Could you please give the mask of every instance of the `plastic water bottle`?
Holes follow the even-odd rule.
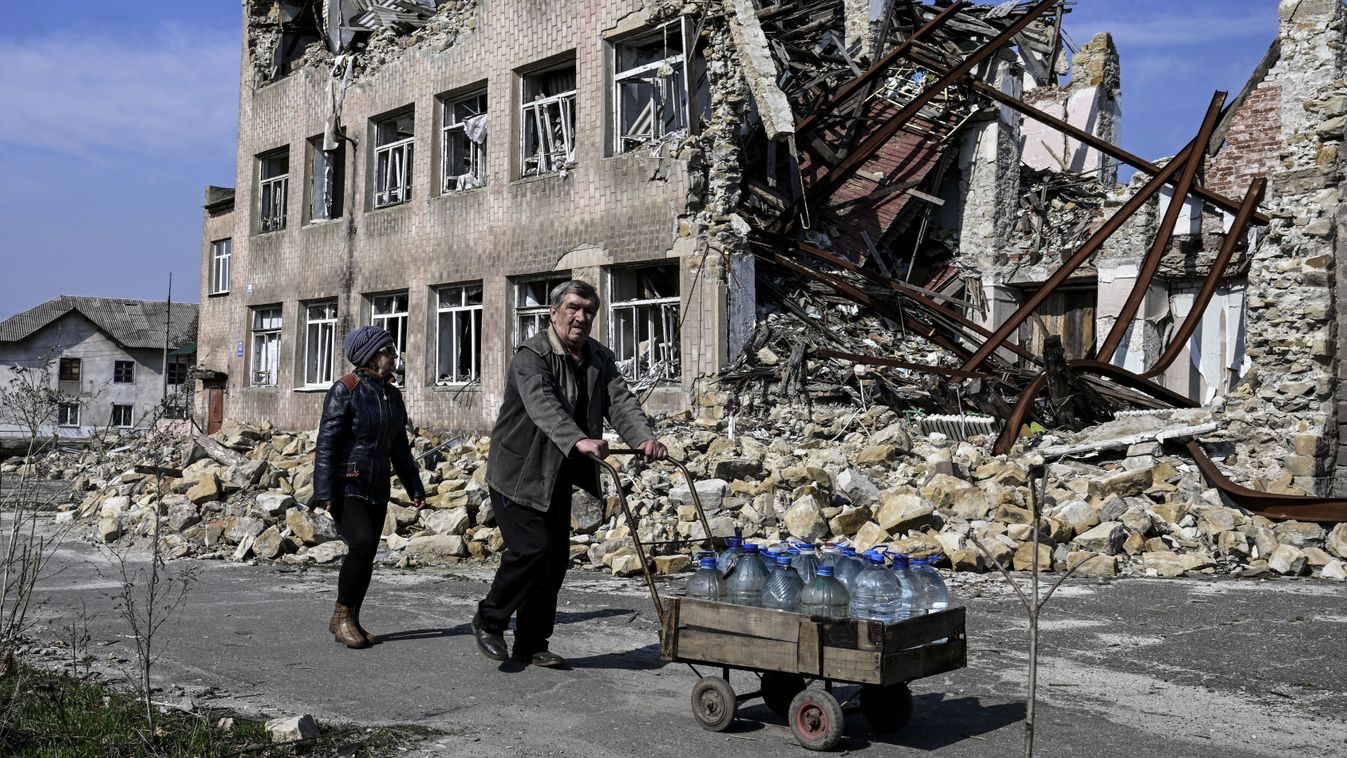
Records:
[[[893,553],[892,558],[893,563],[891,569],[898,577],[905,590],[904,607],[904,618],[909,618],[925,614],[929,611],[924,604],[925,600],[925,577],[916,573],[910,568],[908,556],[900,553]]]
[[[922,603],[924,612],[928,613],[942,611],[948,607],[948,589],[943,579],[935,568],[930,565],[929,556],[916,556],[911,561],[912,573],[920,577],[922,585]]]
[[[871,620],[883,620],[878,609],[882,593],[893,575],[885,567],[879,554],[873,551],[867,551],[864,555],[865,565],[852,579],[850,590],[851,595],[849,614],[852,618]]]
[[[837,562],[841,556],[840,549],[833,543],[829,542],[824,544],[819,554],[819,565],[826,565],[834,567],[834,576],[837,576],[836,570]]]
[[[700,559],[698,571],[689,580],[686,589],[686,597],[722,602],[725,600],[727,588],[725,580],[717,568],[717,558],[708,556]]]
[[[732,603],[749,606],[760,606],[763,588],[767,580],[768,574],[758,555],[758,546],[751,544],[743,545],[744,552],[727,580],[727,599]]]
[[[772,609],[793,612],[798,610],[803,583],[798,574],[791,566],[790,556],[786,554],[777,555],[775,566],[764,587],[762,595],[762,607]]]
[[[742,539],[739,537],[728,537],[726,540],[727,548],[716,558],[716,566],[723,576],[727,576],[733,569],[743,552],[742,547]]]
[[[863,559],[857,557],[855,549],[849,546],[841,548],[833,564],[834,576],[846,586],[852,592],[852,582],[854,578],[865,566]]]
[[[811,582],[801,590],[799,612],[809,616],[821,616],[826,618],[843,619],[847,617],[850,605],[850,596],[846,588],[833,575],[833,568],[824,566],[820,568]]]
[[[814,546],[809,544],[799,545],[799,552],[791,559],[791,565],[797,572],[805,584],[809,584],[813,579],[820,564]]]

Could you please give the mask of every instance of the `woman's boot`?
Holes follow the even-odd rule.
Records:
[[[357,623],[355,610],[347,606],[337,603],[329,626],[330,631],[334,634],[335,641],[350,648],[359,649],[371,647],[371,642],[360,630]]]

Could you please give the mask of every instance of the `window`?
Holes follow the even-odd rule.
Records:
[[[78,382],[81,378],[81,359],[77,358],[59,358],[59,364],[58,375],[59,381],[65,381]]]
[[[305,378],[303,383],[308,386],[328,384],[333,381],[335,336],[337,317],[337,306],[334,300],[307,306],[304,351]]]
[[[483,289],[480,283],[457,286],[443,287],[438,290],[436,380],[437,384],[462,384],[477,380],[480,372],[480,341],[483,304]]]
[[[575,163],[574,151],[576,70],[573,64],[565,67],[523,76],[521,82],[521,139],[520,154],[521,176],[540,175],[559,171]]]
[[[569,280],[569,276],[561,276],[518,282],[515,286],[515,311],[516,319],[515,338],[516,344],[521,344],[536,333],[548,327],[550,323],[549,308],[549,296],[552,289]]]
[[[252,311],[251,385],[256,386],[275,386],[277,382],[277,375],[282,316],[282,312],[279,306],[264,308],[257,308]]]
[[[311,173],[309,207],[309,221],[320,221],[338,219],[343,215],[345,144],[338,141],[336,149],[323,150],[324,141],[322,137],[316,137],[308,141],[311,166]]]
[[[284,229],[286,224],[286,213],[288,190],[288,148],[260,157],[259,192],[260,201],[259,212],[259,231],[264,233]]]
[[[689,97],[692,92],[700,103],[707,103],[709,88],[702,59],[697,58],[693,82],[689,82],[683,39],[682,20],[668,23],[638,36],[613,44],[614,151],[619,153],[631,150],[647,143],[660,141],[666,136],[689,131]]]
[[[374,208],[382,208],[406,202],[411,198],[411,180],[414,140],[414,113],[410,111],[375,123],[375,185]]]
[[[665,265],[652,267],[613,270],[610,275],[609,343],[616,356],[619,368],[627,379],[638,385],[649,385],[661,380],[677,379],[680,375],[679,338],[678,332],[679,310],[678,265]]]
[[[80,425],[80,407],[78,403],[61,402],[58,406],[58,425],[65,427],[76,427]]]
[[[485,163],[488,120],[487,111],[487,95],[484,90],[467,96],[443,100],[442,107],[441,157],[442,161],[441,180],[441,191],[445,193],[470,189],[484,186],[486,180]]]
[[[135,365],[134,361],[123,361],[119,360],[114,362],[113,383],[134,383],[134,371]]]
[[[230,262],[232,251],[232,239],[227,239],[211,242],[211,259],[210,294],[217,294],[228,293],[230,286]]]
[[[133,406],[128,404],[113,404],[111,408],[111,416],[109,424],[112,427],[119,427],[124,428],[133,426]]]
[[[166,378],[167,384],[174,386],[183,384],[187,381],[190,365],[180,359],[171,359],[166,368]]]
[[[404,292],[372,297],[371,301],[372,309],[371,324],[383,328],[393,336],[395,347],[399,354],[405,355],[408,312],[408,294]]]

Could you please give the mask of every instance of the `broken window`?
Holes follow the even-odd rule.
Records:
[[[118,360],[114,362],[113,383],[134,383],[134,369],[135,365],[134,361],[126,361]]]
[[[222,294],[229,292],[230,282],[230,262],[232,251],[232,239],[227,239],[211,242],[211,257],[210,294]]]
[[[371,299],[371,325],[385,329],[393,336],[395,350],[405,357],[408,313],[408,296],[406,292],[376,296]],[[401,387],[403,381],[402,371],[395,371],[392,382]]]
[[[259,231],[263,233],[285,229],[288,191],[288,149],[282,150],[260,157],[259,190],[260,203],[259,210]]]
[[[337,319],[337,305],[335,301],[328,301],[307,306],[304,350],[305,386],[322,386],[333,382],[334,366],[334,350]]]
[[[709,87],[703,59],[698,58],[690,81],[684,51],[684,20],[680,19],[613,45],[614,152],[626,152],[647,143],[659,141],[669,135],[689,132],[689,98],[695,98],[695,103],[709,102]]]
[[[524,75],[521,80],[521,143],[520,156],[521,176],[531,176],[557,172],[575,163],[574,145],[576,69],[572,63],[562,68]]]
[[[535,334],[547,328],[550,324],[549,299],[551,290],[557,286],[570,280],[568,275],[565,275],[517,282],[515,286],[515,345],[521,344]]]
[[[375,188],[374,207],[379,208],[391,206],[409,201],[411,197],[411,180],[414,140],[414,111],[409,111],[385,119],[375,123]]]
[[[166,381],[168,385],[173,386],[181,385],[187,381],[190,364],[180,357],[176,357],[171,359],[166,368]]]
[[[443,100],[441,153],[442,163],[442,193],[460,191],[484,186],[486,179],[486,147],[488,120],[486,91],[481,91],[466,96]]]
[[[250,372],[250,384],[254,386],[276,386],[277,380],[278,364],[282,317],[282,312],[279,306],[263,308],[255,308],[252,312],[252,348]]]
[[[649,385],[662,380],[678,379],[680,374],[679,337],[679,269],[677,264],[649,267],[611,270],[609,284],[609,343],[616,356],[619,368],[628,380],[638,385]]]
[[[59,361],[58,375],[59,381],[79,382],[81,378],[81,359],[77,358],[66,358],[62,357]]]
[[[79,403],[64,402],[58,403],[58,425],[65,427],[77,427],[80,423],[80,407]]]
[[[127,428],[133,426],[133,406],[128,404],[113,404],[111,407],[111,415],[109,425],[111,427]]]
[[[323,138],[319,136],[308,141],[311,163],[311,175],[309,209],[309,221],[320,221],[338,219],[343,215],[345,144],[340,142],[335,150],[323,150]]]
[[[441,384],[463,384],[476,381],[480,375],[481,355],[481,327],[483,307],[483,288],[481,282],[440,288],[437,292],[437,328],[436,383]]]

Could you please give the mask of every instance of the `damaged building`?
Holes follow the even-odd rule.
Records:
[[[655,410],[689,409],[716,420],[796,408],[799,435],[826,437],[846,431],[809,413],[812,407],[876,404],[957,423],[941,433],[984,435],[1002,453],[1031,431],[1086,426],[1125,411],[1210,404],[1223,410],[1222,435],[1188,448],[1204,471],[1226,472],[1253,489],[1223,488],[1258,511],[1313,517],[1339,485],[1337,260],[1339,147],[1347,120],[1341,1],[1282,2],[1280,35],[1241,92],[1216,94],[1179,154],[1154,161],[1119,149],[1122,64],[1108,35],[1073,42],[1068,2],[866,2],[584,2],[562,8],[465,0],[250,0],[245,5],[236,188],[206,192],[198,409],[210,424],[225,417],[295,429],[315,425],[323,391],[344,368],[339,349],[344,332],[371,322],[392,331],[405,361],[400,381],[417,425],[480,430],[494,419],[512,346],[545,325],[547,289],[572,276],[599,283],[604,301],[595,329]]]

